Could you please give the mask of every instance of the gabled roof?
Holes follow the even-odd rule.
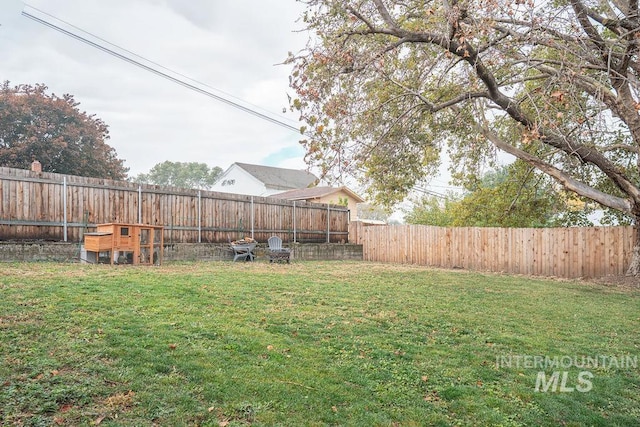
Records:
[[[348,188],[344,186],[340,187],[317,187],[296,189],[272,195],[271,197],[289,200],[312,200],[332,195],[341,191],[347,194],[351,199],[357,203],[361,203],[365,200]]]
[[[264,186],[269,189],[283,190],[299,188],[305,188],[317,182],[318,178],[311,173],[303,170],[288,169],[266,166],[241,163],[236,162],[235,164],[266,185]]]

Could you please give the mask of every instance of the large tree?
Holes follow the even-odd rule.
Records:
[[[224,171],[219,167],[210,167],[206,163],[190,162],[176,162],[167,161],[157,164],[147,173],[140,174],[133,179],[136,182],[195,189],[210,189]]]
[[[123,166],[124,161],[118,158],[114,149],[104,142],[109,138],[107,125],[101,120],[78,109],[79,103],[70,95],[66,94],[61,97],[47,93],[47,86],[40,84],[11,86],[6,80],[0,88],[0,166],[28,169],[33,160],[38,160],[42,165],[43,171],[82,176],[113,179],[120,180],[126,178],[128,169]]]
[[[303,129],[308,161],[338,174],[346,172],[360,176],[383,202],[392,203],[404,197],[416,182],[435,171],[442,151],[447,150],[460,182],[477,174],[480,164],[492,159],[496,148],[514,156],[552,177],[567,190],[639,222],[640,216],[640,189],[637,182],[640,145],[640,116],[638,43],[640,35],[638,0],[563,0],[555,2],[539,2],[531,0],[361,0],[355,1],[309,0],[303,19],[314,34],[307,49],[289,60],[294,66],[290,83],[298,95],[291,103],[308,125]],[[635,241],[635,254],[629,273],[640,273],[640,240]]]

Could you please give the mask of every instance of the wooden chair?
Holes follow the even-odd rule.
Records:
[[[268,239],[268,252],[270,263],[277,262],[283,262],[290,263],[290,258],[291,250],[288,248],[282,248],[282,239],[277,236],[273,236]]]

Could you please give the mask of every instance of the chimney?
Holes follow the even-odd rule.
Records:
[[[41,163],[37,160],[34,160],[31,164],[31,171],[39,173],[43,172],[42,171],[42,167]]]

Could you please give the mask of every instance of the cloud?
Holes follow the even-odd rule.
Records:
[[[306,168],[299,145],[300,134],[260,119],[150,73],[20,15],[24,7],[29,13],[38,13],[18,1],[4,0],[0,6],[0,75],[14,84],[44,83],[56,94],[70,93],[80,104],[79,108],[104,120],[109,126],[111,138],[108,142],[126,162],[133,175],[147,171],[156,164],[165,161],[202,162],[224,169],[237,160],[250,163],[283,162],[274,166]],[[107,2],[99,0],[30,0],[30,5],[176,72],[195,79],[191,83],[225,96],[243,100],[246,106],[268,112],[295,127],[300,126],[291,114],[282,118],[282,109],[287,106],[289,68],[281,64],[289,51],[298,51],[305,45],[305,36],[295,32],[300,26],[295,22],[301,7],[297,1],[274,0],[215,2],[208,0],[111,0]]]

